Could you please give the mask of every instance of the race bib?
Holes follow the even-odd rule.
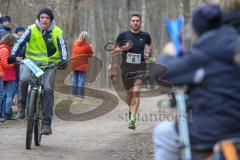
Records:
[[[34,62],[29,59],[24,59],[23,62],[32,72],[36,77],[39,77],[43,75],[44,73],[44,71],[39,68]]]
[[[141,54],[129,53],[128,51],[127,56],[126,62],[128,63],[135,64],[140,64],[141,62]]]

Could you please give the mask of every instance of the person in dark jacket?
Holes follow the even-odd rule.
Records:
[[[233,27],[237,30],[239,36],[240,32],[240,0],[221,0],[220,3],[222,7],[224,10],[224,23]],[[236,64],[240,65],[240,35],[239,38],[238,48],[234,57],[234,60]]]
[[[23,34],[25,30],[26,29],[22,26],[17,26],[15,29],[15,35],[16,33],[19,39]]]
[[[23,66],[23,64],[19,65],[21,64],[15,64],[16,78],[16,85],[14,95],[15,93],[13,100],[13,105],[19,106],[17,104],[17,102],[20,100],[19,87],[20,74],[22,71],[21,67],[22,68],[24,68],[19,66]],[[17,26],[15,29],[15,34],[18,40],[19,38],[20,40],[20,38],[23,34],[25,32],[25,28],[22,26]],[[25,57],[24,56],[26,51],[26,47],[25,45],[21,51],[21,55],[23,55],[22,58],[24,59]],[[20,108],[17,109],[20,110]]]
[[[235,124],[238,123],[240,115],[240,108],[239,104],[240,100],[240,67],[234,64],[234,56],[237,44],[238,35],[235,29],[229,26],[222,25],[222,14],[219,6],[215,5],[206,5],[199,8],[193,13],[192,22],[193,28],[197,35],[197,38],[190,49],[180,58],[174,57],[176,53],[172,44],[168,44],[164,50],[164,55],[161,56],[159,61],[161,65],[166,66],[170,71],[162,78],[178,86],[185,85],[190,86],[188,93],[188,97],[186,100],[187,108],[191,110],[192,120],[189,124],[189,129],[190,141],[192,145],[202,144],[213,145],[219,140],[229,138],[240,137],[240,126]],[[174,160],[179,159],[180,155],[180,144],[177,143],[179,137],[176,130],[176,122],[161,122],[156,127],[153,134],[153,138],[155,150],[155,159]],[[152,76],[156,77],[160,76],[160,70],[156,67],[152,72]]]
[[[11,32],[11,18],[9,16],[5,16],[1,18],[0,29],[0,39],[2,39],[2,37],[3,37]]]
[[[224,12],[224,23],[232,26],[238,31],[239,34],[240,32],[240,0],[221,0],[220,3],[223,8]]]

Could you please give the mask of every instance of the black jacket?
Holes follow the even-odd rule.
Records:
[[[220,139],[236,137],[240,137],[240,125],[238,125],[240,118],[240,67],[233,64],[233,58],[237,43],[237,32],[231,27],[224,26],[222,27],[205,33],[198,38],[190,49],[180,58],[175,58],[164,55],[160,57],[159,63],[165,66],[169,69],[168,73],[162,78],[176,85],[186,85],[191,86],[189,90],[188,98],[186,102],[192,118],[192,122],[189,123],[189,127],[191,142],[192,144],[207,143],[213,144]]]
[[[240,33],[240,10],[237,10],[227,13],[224,14],[224,23],[230,25],[232,25],[238,32],[239,35]]]
[[[11,32],[11,28],[9,27],[7,27],[2,24],[0,24],[0,39],[6,35],[7,34]]]

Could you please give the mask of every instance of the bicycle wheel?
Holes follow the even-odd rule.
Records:
[[[36,102],[36,90],[31,90],[30,93],[28,106],[26,107],[28,107],[27,122],[26,138],[26,149],[31,149],[32,138],[34,123],[35,106]]]
[[[36,115],[36,117],[34,129],[34,141],[36,146],[40,146],[40,144],[42,136],[42,100],[40,95],[38,103],[36,110],[37,110]]]
[[[40,119],[36,119],[38,120],[35,120],[34,131],[34,141],[36,146],[40,146],[41,139],[42,135],[42,123]]]

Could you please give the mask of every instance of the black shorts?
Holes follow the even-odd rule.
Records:
[[[137,79],[139,79],[143,81],[145,80],[146,75],[146,71],[140,70],[138,71],[122,71],[121,75],[122,77],[122,81],[124,86],[126,90],[129,90],[134,87],[134,84]]]

